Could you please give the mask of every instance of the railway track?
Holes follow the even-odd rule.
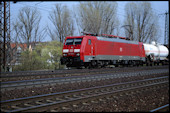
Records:
[[[40,95],[29,97],[20,98],[16,99],[1,101],[1,111],[4,112],[32,112],[47,111],[47,112],[63,110],[68,109],[72,109],[72,108],[92,103],[95,103],[99,101],[106,101],[107,99],[111,99],[116,96],[123,95],[129,95],[134,93],[138,93],[143,91],[165,87],[169,86],[169,83],[168,76],[164,76],[162,77],[152,78],[148,79],[133,81],[121,83],[111,84],[110,85],[100,86],[82,89],[75,90],[62,92],[49,94]]]
[[[1,92],[9,90],[20,89],[24,88],[37,87],[41,87],[50,85],[63,84],[73,83],[80,82],[94,81],[105,80],[109,79],[125,77],[140,76],[144,75],[161,74],[165,74],[169,73],[169,70],[167,69],[156,69],[158,70],[153,70],[143,71],[133,72],[129,73],[129,72],[118,73],[112,74],[114,73],[106,74],[99,74],[93,75],[79,76],[63,77],[50,78],[40,79],[31,80],[15,81],[1,82]]]
[[[9,81],[24,80],[37,79],[42,78],[46,78],[63,77],[79,75],[95,74],[99,73],[97,74],[108,73],[116,73],[120,71],[122,72],[126,72],[137,71],[143,70],[160,69],[164,69],[169,67],[167,66],[154,66],[152,67],[124,67],[110,68],[94,69],[77,69],[65,70],[63,69],[59,70],[43,71],[27,71],[11,72],[6,72],[0,73],[0,79],[1,77],[0,81],[2,82]]]

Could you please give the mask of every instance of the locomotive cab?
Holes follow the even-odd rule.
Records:
[[[66,37],[63,47],[63,55],[61,59],[61,64],[66,64],[67,67],[70,67],[81,66],[83,62],[80,57],[80,52],[81,46],[83,39],[83,37],[79,37],[81,36],[77,37]]]

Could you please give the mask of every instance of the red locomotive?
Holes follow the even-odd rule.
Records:
[[[123,65],[141,65],[145,63],[147,59],[145,53],[144,46],[142,42],[137,42],[128,40],[127,38],[111,35],[102,34],[100,36],[96,34],[90,34],[86,33],[85,35],[81,36],[77,36],[67,37],[65,38],[65,42],[63,48],[63,56],[61,59],[61,64],[66,64],[67,67],[79,67],[83,66],[87,68],[88,67],[103,67],[109,65],[116,65],[114,66]]]

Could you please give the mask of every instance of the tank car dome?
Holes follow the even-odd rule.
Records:
[[[156,45],[156,42],[154,41],[151,42],[152,45]]]

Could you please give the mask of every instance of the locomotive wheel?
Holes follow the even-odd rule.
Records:
[[[150,62],[150,66],[153,66],[153,62]]]
[[[162,60],[162,65],[164,65],[164,62]]]
[[[83,69],[82,66],[77,66],[77,69]]]
[[[89,63],[88,65],[88,63],[84,63],[84,67],[87,68],[88,68]]]
[[[136,62],[134,60],[132,63],[133,66],[136,66]]]
[[[150,66],[150,61],[151,60],[147,59],[146,64],[146,66]]]
[[[92,68],[91,62],[90,64],[89,62],[87,68],[90,69]]]
[[[146,66],[149,66],[149,64],[150,63],[146,62]]]
[[[97,67],[97,62],[93,60],[92,62],[91,60],[91,65],[93,68],[97,68],[98,66]]]
[[[142,62],[141,61],[140,66],[144,66],[144,63]]]
[[[118,67],[120,65],[116,64],[115,67]]]
[[[151,66],[151,62],[148,61],[146,64],[147,66]]]

